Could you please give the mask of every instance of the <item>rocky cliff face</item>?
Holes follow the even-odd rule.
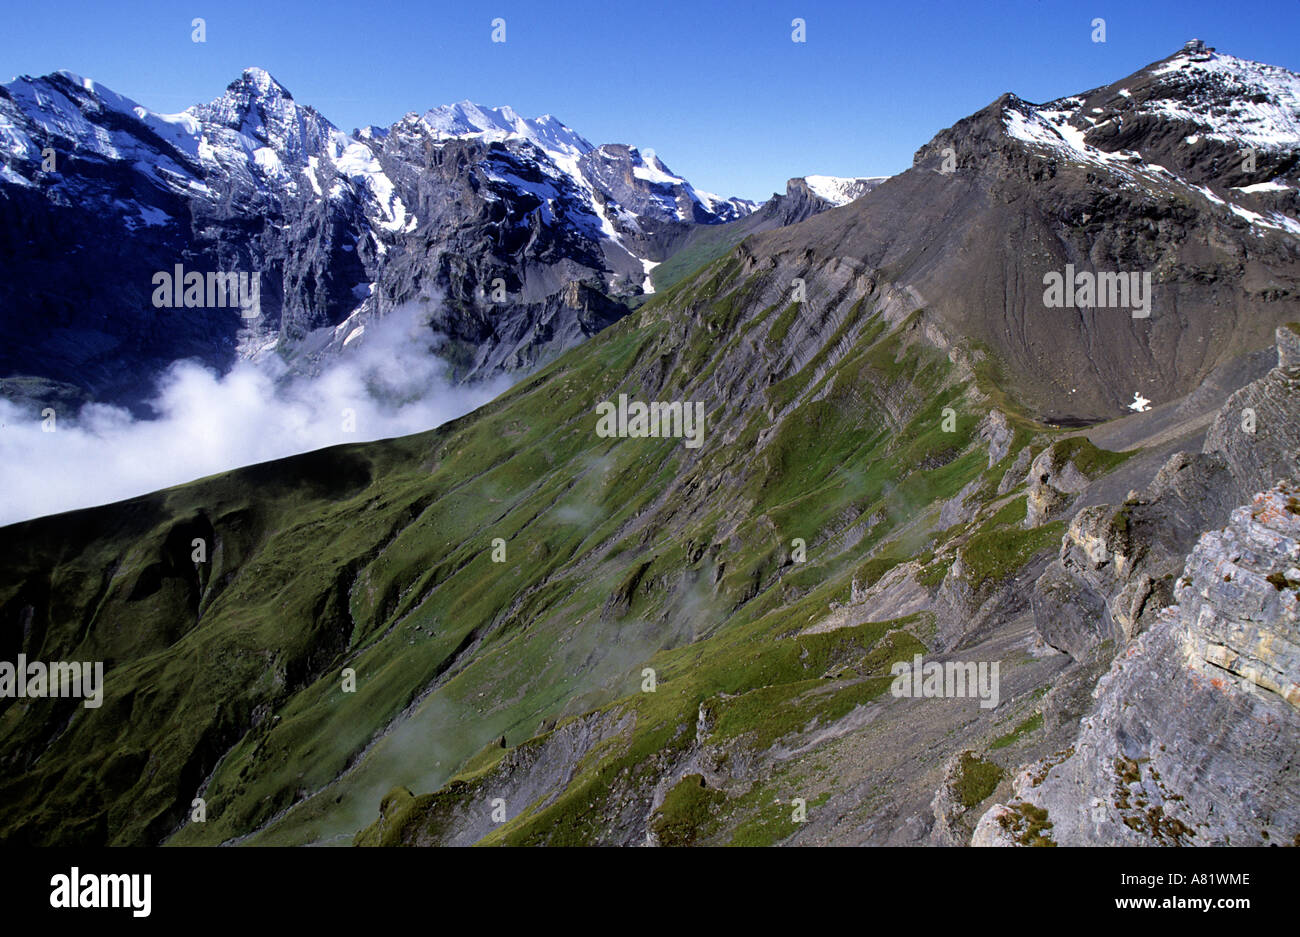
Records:
[[[714,196],[701,195],[684,179],[672,173],[653,151],[643,152],[637,147],[618,144],[605,144],[586,152],[578,163],[584,177],[609,200],[629,211],[640,220],[663,222],[725,223],[749,214],[756,206],[742,200],[721,200]]]
[[[280,334],[289,338],[341,321],[358,303],[357,293],[376,276],[386,225],[402,227],[392,212],[405,210],[382,201],[363,165],[350,175],[344,157],[358,152],[312,108],[302,107],[263,71],[249,69],[213,103],[179,115],[156,115],[101,86],[66,72],[16,81],[0,88],[0,123],[8,142],[8,163],[0,180],[0,237],[5,240],[0,281],[0,319],[10,339],[0,353],[0,385],[7,396],[23,398],[36,379],[35,401],[47,399],[46,381],[75,398],[138,405],[152,395],[152,379],[167,363],[191,357],[224,371],[239,355]],[[251,323],[236,309],[155,309],[153,276],[181,264],[185,271],[259,272],[261,318]],[[49,172],[42,152],[54,153]]]
[[[1300,787],[1294,783],[1300,755],[1300,490],[1290,481],[1278,484],[1233,511],[1226,527],[1200,537],[1174,589],[1175,604],[1163,610],[1154,625],[1121,653],[1095,690],[1096,702],[1071,748],[1026,768],[1015,781],[1015,799],[992,807],[981,819],[972,840],[974,845],[1300,845]]]
[[[766,225],[755,225],[754,233],[803,221],[829,208],[847,205],[877,188],[887,177],[851,179],[834,179],[830,177],[809,176],[789,179],[785,193],[776,195],[759,210],[766,216]]]
[[[1292,844],[1300,834],[1300,797],[1290,779],[1300,738],[1300,632],[1297,621],[1300,508],[1295,482],[1300,466],[1300,360],[1295,326],[1277,329],[1277,367],[1230,395],[1211,422],[1201,452],[1171,455],[1145,491],[1133,491],[1122,506],[1093,504],[1074,515],[1056,560],[1034,584],[1034,626],[1044,641],[1070,654],[1080,686],[1096,668],[1109,668],[1087,701],[1067,694],[1054,702],[1065,725],[1087,711],[1076,733],[1057,737],[1066,747],[1023,768],[1015,779],[1011,798],[982,815],[971,842],[976,845],[1111,844]]]

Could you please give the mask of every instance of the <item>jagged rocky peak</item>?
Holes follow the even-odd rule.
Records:
[[[244,69],[239,80],[231,83],[230,89],[241,86],[252,90],[260,97],[282,97],[292,99],[292,94],[265,69],[253,66]]]
[[[550,114],[527,119],[508,106],[488,107],[466,100],[428,110],[418,120],[437,139],[474,139],[489,143],[523,142],[537,147],[563,172],[575,178],[580,187],[594,189],[623,209],[658,222],[716,223],[734,220],[750,213],[758,206],[747,200],[721,197],[695,189],[687,180],[673,173],[652,150],[613,142],[596,146]]]
[[[699,193],[683,178],[673,173],[658,157],[654,150],[623,144],[603,144],[584,155],[579,164],[582,174],[607,197],[634,214],[665,222],[679,222],[710,223],[718,220],[717,207],[730,208],[728,203],[712,195],[706,200],[703,193]],[[726,221],[738,215],[734,210],[728,210]]]
[[[231,82],[220,96],[209,103],[193,106],[190,111],[200,114],[207,120],[240,131],[245,120],[257,110],[268,107],[277,107],[287,110],[290,104],[296,107],[292,94],[266,70],[258,67],[250,67],[243,70],[240,77]]]
[[[244,135],[255,141],[272,147],[284,157],[297,161],[319,152],[329,134],[337,129],[310,106],[299,106],[290,92],[264,68],[250,67],[243,70],[240,77],[230,83],[222,95],[207,104],[196,105],[185,111],[209,126],[221,127]]]
[[[78,308],[88,278],[101,302],[68,335],[104,335],[104,341],[67,340],[55,354],[36,328],[14,337],[12,373],[55,379],[71,387],[93,384],[105,399],[140,406],[159,370],[175,358],[196,358],[224,371],[236,356],[332,354],[352,332],[332,335],[341,322],[379,316],[416,297],[431,279],[445,298],[460,298],[482,275],[520,285],[510,305],[477,311],[451,303],[438,327],[455,338],[476,375],[519,361],[528,367],[618,317],[614,308],[552,322],[563,284],[578,278],[599,284],[608,297],[652,288],[646,272],[676,249],[696,226],[743,218],[755,205],[698,192],[648,151],[622,146],[627,172],[610,172],[610,186],[582,168],[594,145],[553,116],[525,117],[508,107],[491,108],[463,101],[347,134],[293,95],[267,68],[246,68],[214,99],[177,114],[159,114],[73,72],[17,79],[0,87],[0,146],[11,156],[0,169],[0,190],[24,189],[38,204],[7,203],[14,215],[57,215],[74,189],[77,212],[50,225],[83,230],[82,242],[102,245],[103,258],[66,257],[39,279],[59,289],[36,288],[31,277],[0,277],[0,306],[31,307],[42,322],[52,308]],[[151,307],[139,304],[139,287],[155,270],[170,269],[178,254],[261,271],[263,314],[256,323],[173,317],[160,329],[150,323]],[[43,172],[41,154],[49,146],[59,154],[59,174]],[[104,228],[132,235],[130,256],[118,257],[119,243]],[[149,335],[148,348],[124,357],[112,348],[140,348],[139,334]],[[478,257],[474,277],[455,257]],[[11,258],[14,270],[36,261]]]

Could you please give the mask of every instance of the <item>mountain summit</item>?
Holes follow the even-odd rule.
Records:
[[[913,167],[843,209],[816,216],[803,226],[771,232],[747,245],[757,264],[793,277],[822,264],[848,265],[879,283],[882,276],[905,294],[909,308],[925,307],[935,326],[961,336],[953,348],[974,368],[998,368],[1020,401],[1043,419],[1064,424],[1102,420],[1123,413],[1136,391],[1157,404],[1182,395],[1242,353],[1267,347],[1277,326],[1300,317],[1300,276],[1295,266],[1300,234],[1300,167],[1292,96],[1300,78],[1286,70],[1207,52],[1179,52],[1110,85],[1038,105],[1009,93],[938,134],[915,154]],[[1151,287],[1150,313],[1087,301],[1056,309],[1047,302],[1046,284],[1070,270],[1087,277],[1147,274]]]

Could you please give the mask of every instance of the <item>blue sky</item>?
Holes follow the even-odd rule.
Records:
[[[1194,35],[1231,54],[1300,70],[1300,4],[1293,0],[1243,3],[1203,2],[924,2],[679,2],[376,2],[134,2],[120,4],[64,1],[8,5],[0,40],[0,79],[66,68],[95,79],[155,110],[172,111],[215,97],[246,65],[264,66],[295,95],[346,130],[465,98],[487,105],[509,104],[527,117],[550,112],[595,143],[621,142],[654,148],[673,171],[718,194],[765,198],[794,174],[872,175],[899,172],[934,133],[1008,91],[1036,102],[1106,84],[1172,52]],[[191,19],[206,18],[207,42],[191,42]],[[506,19],[506,43],[491,43],[491,20]],[[806,43],[791,42],[792,19],[806,20]],[[1091,21],[1106,19],[1106,43],[1093,43]]]

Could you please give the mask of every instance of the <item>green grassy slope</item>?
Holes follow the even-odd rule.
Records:
[[[797,726],[833,720],[886,690],[890,663],[924,648],[923,620],[800,636],[851,583],[919,555],[926,563],[976,531],[1018,562],[1055,544],[986,516],[937,532],[933,507],[975,479],[992,489],[1011,459],[991,468],[975,433],[989,406],[975,379],[922,339],[918,313],[891,326],[866,297],[797,308],[770,301],[774,286],[730,254],[668,291],[482,409],[428,434],[329,450],[232,472],[116,505],[13,526],[0,539],[1,656],[106,661],[105,705],[84,710],[71,701],[28,700],[0,702],[0,840],[20,842],[339,843],[437,840],[439,817],[565,728],[609,716],[619,727],[611,738],[575,755],[568,780],[521,806],[483,842],[590,842],[613,838],[619,803],[639,802],[690,745],[701,705],[711,709],[716,730],[742,748],[763,751]],[[705,446],[690,450],[674,439],[599,439],[593,406],[622,392],[644,400],[704,400],[708,414]],[[761,785],[725,802],[681,792],[667,806],[738,842],[776,841],[785,827],[764,812],[769,791]],[[680,816],[663,816],[668,838],[690,836]],[[190,562],[192,538],[208,540],[208,562]],[[661,688],[641,693],[643,667],[655,668]],[[206,800],[207,822],[188,822],[192,799]],[[1012,415],[1022,444],[1043,431]],[[793,539],[806,540],[807,561],[791,561]],[[506,542],[506,562],[492,562],[494,539]],[[344,692],[344,668],[355,671],[356,692]],[[956,410],[956,430],[941,427],[946,407]]]

